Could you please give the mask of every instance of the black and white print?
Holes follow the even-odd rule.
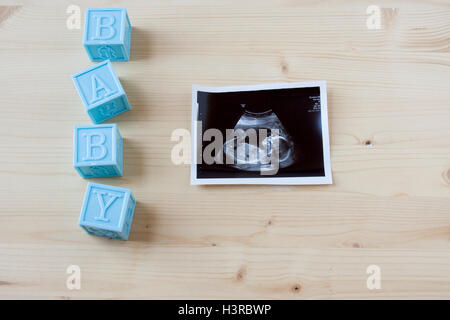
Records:
[[[332,184],[330,161],[327,107],[326,85],[325,81],[302,83],[287,83],[266,85],[219,87],[211,87],[193,86],[192,105],[192,145],[191,184]]]

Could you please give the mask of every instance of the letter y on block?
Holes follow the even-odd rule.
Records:
[[[114,201],[122,196],[121,194],[117,194],[115,193],[98,190],[94,190],[93,193],[97,195],[98,203],[99,201],[100,211],[99,216],[93,218],[96,220],[105,221],[103,222],[108,222],[109,220],[110,219],[106,218],[106,213],[107,209],[111,206]],[[104,200],[104,196],[106,196],[110,197],[108,201],[105,204]]]

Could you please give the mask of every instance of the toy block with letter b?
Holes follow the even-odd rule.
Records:
[[[122,176],[123,172],[123,141],[116,124],[107,124],[103,125],[75,126],[74,129],[73,163],[74,167],[82,177],[86,178],[101,177]]]
[[[90,118],[95,123],[100,123],[126,111],[131,109],[127,96],[114,70],[110,61],[105,61],[72,76],[73,81]]]
[[[89,56],[92,61],[101,61],[105,60],[118,61],[128,61],[130,57],[131,25],[125,8],[90,8],[86,10],[85,19],[85,26],[83,40],[83,44]]]
[[[89,183],[85,195],[79,220],[79,226],[83,228],[88,233],[94,235],[123,240],[128,240],[136,203],[135,199],[132,193],[129,189],[94,183]]]

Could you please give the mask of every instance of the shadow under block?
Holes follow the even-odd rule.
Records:
[[[136,201],[130,189],[94,183],[89,183],[85,195],[79,220],[79,226],[83,228],[87,233],[97,236],[101,236],[121,240],[128,240],[129,235],[134,213]]]
[[[83,44],[91,61],[102,61],[108,59],[112,61],[128,61],[130,57],[131,28],[131,24],[125,8],[87,8],[85,15],[85,23],[83,39]]]
[[[107,60],[72,76],[73,81],[83,103],[91,120],[95,123],[100,123],[131,109],[127,96],[112,66],[111,62]]]
[[[73,163],[74,167],[83,178],[123,176],[123,140],[115,123],[102,125],[74,126],[73,155]]]

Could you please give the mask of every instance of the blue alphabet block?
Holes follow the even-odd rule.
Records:
[[[90,8],[86,10],[85,19],[85,26],[83,40],[83,44],[89,56],[92,61],[102,61],[108,59],[112,61],[128,61],[130,57],[131,25],[125,8]]]
[[[128,99],[114,70],[110,61],[105,61],[72,76],[73,81],[85,107],[89,116],[94,123],[100,123],[117,115],[131,109]]]
[[[131,225],[134,213],[136,202],[131,190],[124,188],[117,187],[94,183],[89,183],[85,195],[79,221],[79,225],[88,233],[94,235],[123,240],[128,240]]]
[[[122,176],[123,172],[123,141],[116,124],[107,124],[103,125],[77,126],[74,127],[73,165],[82,177],[86,178],[99,177]]]

